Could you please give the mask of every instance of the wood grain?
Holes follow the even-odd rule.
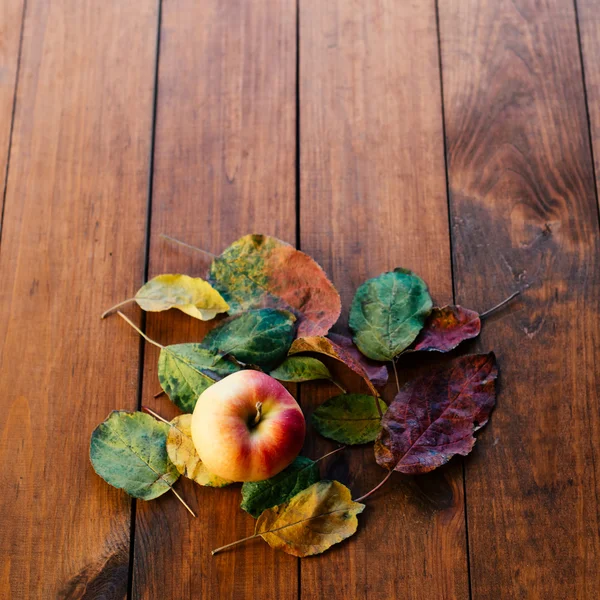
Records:
[[[137,400],[138,343],[117,320],[102,322],[98,316],[113,300],[130,296],[143,280],[144,232],[152,116],[152,82],[157,19],[155,2],[143,0],[132,5],[118,0],[49,2],[28,0],[0,259],[0,474],[1,495],[0,596],[4,598],[123,598],[126,594],[129,565],[130,499],[94,474],[88,458],[90,433],[114,407],[133,408]]]
[[[164,232],[217,254],[238,237],[251,232],[271,234],[295,244],[295,101],[296,13],[294,4],[284,1],[258,3],[185,0],[163,4],[159,70],[150,263],[150,276],[166,271],[203,275],[209,263],[204,255],[167,244],[158,236]],[[297,559],[271,549],[261,540],[211,558],[211,549],[253,533],[254,520],[240,509],[240,485],[219,489],[202,488],[189,481],[181,481],[178,488],[199,516],[193,520],[174,498],[164,497],[153,503],[138,503],[135,549],[134,598],[252,598],[285,600],[297,597]],[[147,332],[162,343],[200,340],[207,329],[202,323],[176,312],[147,316]],[[151,398],[159,389],[156,370],[157,352],[151,347],[146,349],[143,401],[168,417],[176,414],[167,397]]]
[[[21,33],[22,22],[24,17],[24,5],[23,0],[3,0],[0,4],[0,233],[2,225],[2,212],[4,200],[5,179],[8,159],[11,128],[16,86]]]
[[[577,0],[576,4],[583,64],[585,75],[585,86],[591,138],[592,142],[596,180],[596,189],[597,197],[600,198],[600,74],[600,6],[597,0]]]
[[[301,247],[323,265],[342,294],[344,323],[355,289],[366,279],[399,266],[413,269],[427,281],[437,301],[451,302],[452,292],[438,50],[434,3],[382,1],[374,3],[306,0],[300,3],[300,57]],[[394,477],[386,488],[368,500],[357,535],[317,559],[301,562],[302,598],[402,599],[468,598],[461,462],[455,460],[450,466],[424,478]],[[347,482],[357,497],[372,488],[386,473],[375,464],[372,445],[353,448],[331,462],[327,475]],[[322,384],[302,386],[302,407],[309,412],[337,391]],[[307,455],[317,457],[334,447],[312,431],[308,434]],[[406,371],[410,363],[401,362],[400,369]]]
[[[485,323],[477,350],[495,350],[501,369],[501,390],[496,411],[467,463],[468,526],[473,599],[587,599],[600,597],[598,488],[600,479],[598,442],[600,432],[598,359],[600,279],[598,221],[573,2],[564,0],[479,2],[475,0],[454,0],[439,4],[456,293],[458,303],[483,310],[516,289],[528,287],[521,300]]]

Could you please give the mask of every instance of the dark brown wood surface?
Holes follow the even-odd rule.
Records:
[[[565,0],[484,3],[467,0],[440,3],[440,23],[456,300],[477,309],[492,305],[516,289],[526,290],[519,302],[486,322],[476,350],[495,350],[501,367],[500,394],[496,411],[466,465],[466,483],[472,598],[592,599],[600,596],[598,495],[600,491],[598,344],[600,340],[600,251],[597,210],[574,6]]]
[[[593,599],[600,597],[599,472],[600,229],[593,157],[600,156],[600,6],[597,0],[406,0],[350,1],[90,0],[0,0],[0,190],[5,203],[0,245],[0,599],[88,598],[412,600]],[[193,520],[171,493],[151,502],[133,501],[95,476],[88,459],[89,434],[111,409],[148,405],[167,418],[179,412],[164,396],[157,398],[156,348],[145,343],[117,316],[100,322],[101,310],[132,295],[145,278],[167,271],[203,275],[211,258],[160,238],[162,232],[214,253],[250,231],[276,235],[316,257],[339,290],[345,307],[337,331],[343,331],[354,290],[367,278],[401,265],[415,270],[428,282],[435,300],[483,310],[520,288],[521,298],[485,322],[481,339],[465,346],[464,351],[496,350],[501,370],[498,407],[471,455],[423,477],[396,476],[367,502],[356,536],[318,557],[301,560],[273,550],[258,540],[211,558],[210,549],[253,533],[254,520],[239,509],[239,487],[212,490],[181,480],[175,486],[199,516]],[[348,483],[356,498],[384,477],[369,446],[339,453],[322,464],[322,474]],[[160,343],[200,340],[209,327],[176,311],[143,315],[133,305],[125,311]],[[307,414],[338,390],[321,383],[292,388]],[[315,459],[335,446],[310,430],[304,453]],[[401,381],[437,360],[407,358],[398,363]],[[357,391],[362,384],[338,366],[335,374]],[[393,376],[384,397],[393,398]]]
[[[203,254],[169,244],[159,237],[162,232],[214,253],[219,253],[230,243],[249,232],[268,233],[294,244],[296,235],[295,168],[296,141],[295,78],[296,48],[296,9],[288,1],[256,3],[188,0],[163,4],[158,82],[149,276],[165,272],[182,272],[204,277],[211,260]],[[194,520],[173,496],[161,502],[137,503],[133,597],[138,598],[250,598],[285,600],[297,597],[297,558],[275,552],[259,540],[233,551],[211,557],[210,550],[253,533],[254,519],[240,509],[240,485],[218,490],[200,487],[188,480],[177,485],[199,517]],[[167,314],[150,314],[147,318],[147,333],[162,344],[202,339],[208,327],[174,310]],[[156,370],[158,349],[146,347],[142,401],[169,418],[177,413],[166,396],[153,400],[153,395],[160,390]]]
[[[341,324],[346,324],[348,308],[357,287],[366,279],[401,266],[415,270],[427,281],[433,295],[440,303],[452,302],[452,291],[438,49],[434,3],[403,3],[390,0],[367,6],[359,2],[310,0],[300,4],[300,230],[301,248],[323,265],[341,294],[344,308]],[[319,559],[302,561],[301,597],[404,599],[468,598],[468,588],[462,471],[460,460],[421,481],[397,475],[386,490],[368,500],[355,543],[341,544]],[[328,476],[346,481],[357,497],[375,486],[386,474],[375,462],[372,445],[350,449],[332,463]],[[302,404],[307,413],[337,392],[334,387],[320,384],[302,385]],[[308,436],[308,455],[317,457],[336,447],[313,432]],[[389,388],[386,398],[393,399],[394,382]],[[398,369],[404,369],[407,361],[399,361]]]
[[[138,341],[117,322],[100,322],[100,313],[116,299],[130,296],[143,280],[145,227],[152,116],[153,79],[157,15],[155,2],[141,1],[130,5],[119,0],[88,3],[75,0],[52,3],[29,0],[27,5],[12,148],[0,252],[0,399],[0,446],[1,598],[23,599],[125,597],[128,585],[131,500],[120,491],[108,486],[93,472],[88,458],[90,433],[114,408],[135,408],[138,385]]]
[[[5,180],[9,151],[15,95],[23,18],[23,0],[3,1],[0,5],[0,231],[2,224],[2,217],[1,217],[5,191]]]
[[[584,75],[584,80],[586,96],[590,138],[593,151],[597,198],[600,193],[599,181],[600,177],[600,52],[600,3],[596,0],[577,0],[576,4]]]

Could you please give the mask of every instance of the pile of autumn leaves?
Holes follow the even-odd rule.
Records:
[[[319,265],[307,255],[273,237],[252,234],[239,239],[213,260],[207,280],[180,275],[161,275],[146,283],[131,300],[148,312],[176,308],[198,319],[209,320],[221,313],[230,313],[200,342],[163,346],[137,331],[160,349],[158,376],[162,389],[184,413],[169,422],[142,412],[114,411],[91,435],[90,458],[96,472],[110,484],[139,499],[150,500],[170,490],[181,474],[204,486],[221,487],[230,483],[208,472],[199,459],[191,439],[191,413],[200,394],[217,380],[243,368],[257,368],[286,383],[333,379],[328,367],[317,356],[340,360],[364,380],[371,394],[338,394],[314,410],[312,424],[321,435],[345,445],[374,443],[375,459],[384,470],[412,474],[426,473],[444,464],[455,454],[467,455],[475,444],[474,432],[485,424],[495,403],[496,360],[493,354],[461,356],[405,384],[388,408],[376,390],[387,382],[387,365],[406,352],[446,351],[479,334],[481,323],[478,313],[456,306],[434,307],[424,281],[408,270],[396,269],[364,282],[357,290],[350,309],[349,324],[353,338],[328,333],[342,311],[339,295]],[[316,555],[355,533],[364,504],[353,499],[350,490],[340,482],[320,479],[317,462],[300,455],[288,468],[269,480],[242,484],[242,508],[256,518],[256,533],[273,547],[298,556]]]

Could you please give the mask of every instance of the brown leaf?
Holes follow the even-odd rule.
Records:
[[[481,321],[478,313],[460,306],[449,305],[440,308],[435,306],[420,333],[409,351],[432,351],[447,352],[458,346],[461,342],[479,335],[481,327]]]
[[[213,260],[210,271],[210,281],[230,305],[230,314],[236,314],[252,308],[276,308],[292,312],[298,319],[297,337],[326,334],[339,317],[341,306],[340,296],[320,266],[308,255],[273,237],[262,235],[248,235],[239,239]]]
[[[350,489],[336,481],[322,480],[303,490],[286,503],[264,511],[257,520],[256,531],[271,547],[299,557],[304,557],[322,553],[333,545],[342,541],[355,533],[358,525],[357,517],[364,509],[365,505],[352,501]]]
[[[327,335],[333,342],[347,351],[363,369],[372,383],[377,387],[385,387],[388,381],[388,370],[386,365],[368,358],[362,354],[358,348],[353,342],[351,338],[344,335],[338,334],[332,332]]]
[[[362,365],[345,349],[328,338],[321,336],[310,336],[312,337],[299,338],[294,341],[288,353],[290,355],[306,352],[312,352],[326,355],[344,363],[353,371],[359,375],[366,383],[375,396],[380,396]]]
[[[495,382],[498,373],[494,353],[465,356],[454,360],[449,366],[437,367],[425,375],[407,383],[399,392],[383,417],[381,433],[375,443],[375,454],[377,462],[380,466],[407,474],[419,474],[428,472],[446,463],[455,454],[468,455],[475,442],[473,432],[484,426],[495,403]]]

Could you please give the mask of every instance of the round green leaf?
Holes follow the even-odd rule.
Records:
[[[270,479],[256,482],[245,482],[242,486],[242,499],[241,508],[256,518],[266,509],[284,503],[301,491],[316,482],[320,479],[317,463],[306,457],[298,456],[291,465]]]
[[[215,382],[232,373],[240,370],[238,366],[232,362],[219,356],[197,343],[188,343],[168,346],[161,350],[158,363],[158,376],[161,386],[175,404],[185,412],[192,412],[200,394]]]
[[[319,360],[315,358],[302,356],[290,356],[281,364],[276,369],[272,370],[269,374],[276,379],[287,382],[303,382],[322,379],[331,379],[331,374],[327,367]]]
[[[168,458],[166,444],[169,426],[141,412],[113,411],[106,420],[97,427],[92,434],[90,446],[90,459],[96,473],[112,486],[122,489],[132,496],[149,501],[167,492],[179,476],[177,469]]]
[[[331,398],[316,409],[312,416],[313,425],[318,432],[325,437],[341,443],[351,445],[367,443],[375,440],[380,430],[380,416],[375,402],[379,402],[383,414],[388,407],[383,401],[372,396],[360,394],[343,394]]]
[[[209,332],[203,341],[202,346],[217,355],[232,355],[237,360],[243,363],[263,367],[267,369],[275,366],[285,358],[294,338],[294,326],[295,318],[293,314],[286,311],[269,308],[252,310],[225,320]]]
[[[432,302],[425,282],[411,271],[403,269],[397,269],[369,280],[359,287],[351,305],[349,320],[349,325],[354,335],[354,341],[364,355],[374,360],[391,361],[415,340],[432,308]]]

